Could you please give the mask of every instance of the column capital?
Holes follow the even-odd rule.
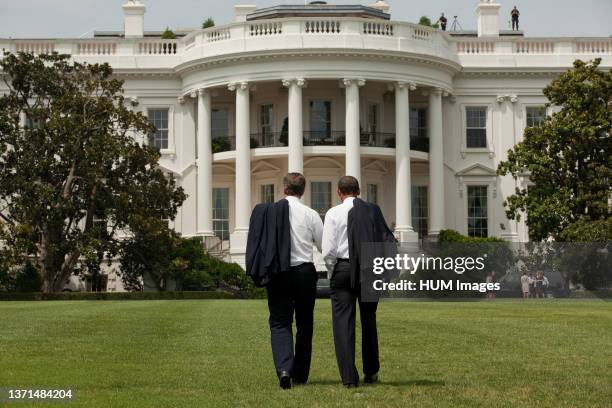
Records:
[[[410,91],[414,91],[417,89],[417,85],[415,82],[409,81],[399,81],[391,83],[388,84],[388,88],[391,92],[397,89],[407,89]]]
[[[496,99],[498,103],[502,103],[506,100],[507,100],[514,104],[515,103],[517,103],[519,98],[518,97],[517,95],[511,95],[508,94],[504,95],[498,95]]]
[[[437,87],[435,87],[431,89],[431,93],[434,95],[438,96],[442,96],[443,95],[445,91],[441,88]]]
[[[184,95],[182,95],[177,97],[177,100],[180,105],[183,105],[185,103],[185,99]]]
[[[197,91],[198,96],[201,97],[208,95],[211,92],[208,89],[204,88],[199,88]]]
[[[238,82],[233,82],[228,84],[228,90],[233,91],[235,91],[239,89],[242,90],[248,90],[253,87],[251,86],[250,86],[249,82],[245,81],[242,81]]]
[[[282,83],[284,87],[288,88],[293,84],[294,84],[301,88],[305,88],[307,87],[307,83],[306,79],[302,78],[293,78],[291,79],[284,79],[283,78]]]
[[[346,88],[354,84],[358,86],[358,87],[362,87],[366,85],[366,80],[362,78],[353,79],[351,78],[342,78],[340,82],[340,87],[345,88]]]
[[[130,104],[130,105],[134,107],[139,105],[139,101],[138,98],[139,97],[133,96],[127,98]]]

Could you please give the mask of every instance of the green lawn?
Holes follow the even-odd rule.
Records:
[[[105,407],[263,407],[275,406],[330,407],[406,406],[425,407],[463,406],[468,407],[610,407],[612,403],[612,303],[600,301],[505,301],[461,303],[407,302],[381,303],[378,316],[382,367],[380,384],[347,391],[340,385],[332,343],[330,303],[326,299],[317,301],[313,360],[310,384],[287,391],[278,388],[272,363],[265,301],[205,300],[201,301],[33,302],[0,302],[0,387],[75,387],[78,400],[68,406]],[[5,406],[26,406],[23,402]]]

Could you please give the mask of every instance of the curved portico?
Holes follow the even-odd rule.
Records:
[[[430,215],[430,232],[436,233],[445,226],[443,211],[436,211],[435,203],[444,201],[442,128],[442,97],[451,95],[449,87],[432,87],[412,81],[389,81],[374,77],[322,79],[288,75],[284,78],[263,81],[239,80],[186,92],[185,97],[192,97],[197,106],[197,124],[198,146],[213,145],[212,149],[198,148],[197,168],[198,214],[198,234],[212,235],[211,209],[214,166],[222,164],[234,171],[233,183],[234,221],[231,237],[231,252],[238,261],[245,248],[249,217],[252,206],[252,169],[260,162],[275,160],[285,164],[277,167],[287,171],[309,172],[304,165],[307,160],[326,157],[338,160],[342,174],[352,175],[361,180],[365,190],[368,184],[361,175],[363,167],[376,160],[389,165],[387,177],[393,178],[394,203],[388,203],[395,215],[393,221],[398,238],[405,242],[415,242],[418,236],[412,223],[411,175],[413,162],[428,164],[430,180],[428,191],[433,210]],[[428,134],[411,135],[410,111],[411,99],[427,112]],[[227,113],[228,124],[225,136],[213,122],[213,117],[223,108]]]

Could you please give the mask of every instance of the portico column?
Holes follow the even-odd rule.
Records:
[[[234,231],[230,238],[230,252],[234,261],[244,265],[244,255],[246,251],[246,238],[248,230],[251,207],[251,174],[250,139],[250,118],[249,114],[250,88],[248,82],[241,82],[228,85],[228,89],[236,92],[236,150],[235,173],[235,226]]]
[[[212,162],[211,109],[211,96],[209,91],[205,89],[198,89],[197,118],[198,122],[197,135],[197,222],[197,234],[203,236],[213,236],[212,215]]]
[[[429,94],[428,125],[429,149],[429,235],[438,235],[445,227],[444,200],[444,170],[442,108],[442,89],[435,88]]]
[[[396,139],[396,235],[400,242],[413,243],[418,241],[418,235],[414,230],[412,224],[411,201],[411,170],[410,147],[409,90],[416,90],[416,85],[409,83],[404,83],[400,82],[395,84],[395,103]]]
[[[360,121],[359,92],[359,87],[366,85],[364,79],[344,79],[343,84],[345,88],[346,102],[346,136],[345,140],[346,148],[346,174],[355,177],[361,184],[360,137]]]
[[[307,84],[303,78],[289,80],[283,80],[283,86],[288,87],[288,147],[289,151],[288,156],[288,172],[296,172],[303,173],[303,104],[302,89]]]

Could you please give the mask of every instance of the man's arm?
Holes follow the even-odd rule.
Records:
[[[325,218],[325,222],[323,227],[322,240],[322,255],[327,268],[330,274],[332,272],[335,265],[337,261],[337,251],[336,244],[337,246],[336,234],[335,221],[328,211]]]
[[[311,213],[311,219],[312,219],[311,223],[313,238],[313,242],[318,250],[321,252],[322,250],[323,225],[323,223],[319,215],[313,210]]]

